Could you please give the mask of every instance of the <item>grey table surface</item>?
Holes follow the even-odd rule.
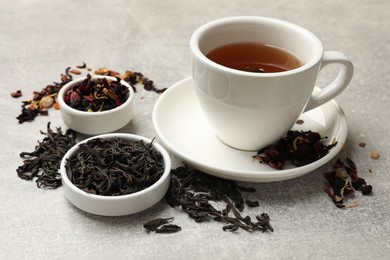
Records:
[[[278,0],[214,1],[151,1],[86,1],[0,0],[0,114],[2,123],[0,129],[1,150],[0,163],[0,259],[231,259],[387,259],[390,252],[390,163],[389,158],[390,102],[389,83],[390,37],[389,0],[324,1],[301,0],[295,1]],[[35,182],[18,179],[15,169],[23,163],[18,154],[23,151],[32,151],[49,121],[55,127],[66,129],[57,110],[51,109],[47,117],[41,116],[32,122],[19,124],[15,118],[20,112],[21,100],[32,98],[33,90],[39,90],[59,78],[66,67],[79,65],[83,62],[94,69],[105,67],[121,72],[129,69],[139,71],[154,81],[157,87],[168,87],[191,74],[189,39],[195,29],[206,22],[218,18],[238,15],[268,16],[287,20],[307,28],[320,38],[326,50],[337,50],[346,54],[354,63],[355,73],[350,86],[336,99],[347,116],[348,136],[342,156],[347,155],[355,161],[360,175],[375,189],[371,196],[356,195],[357,208],[337,209],[324,191],[326,183],[323,173],[331,169],[329,164],[299,178],[276,183],[252,184],[257,190],[253,196],[260,201],[260,207],[246,211],[250,215],[263,212],[269,213],[275,232],[269,233],[239,231],[234,233],[222,231],[221,224],[216,222],[196,223],[180,210],[169,207],[164,200],[144,212],[124,217],[101,217],[82,212],[70,204],[65,198],[61,187],[55,190],[38,189]],[[140,134],[149,137],[156,135],[151,118],[152,109],[159,95],[140,89],[136,96],[135,117],[131,123],[118,131]],[[143,229],[142,223],[153,218],[175,216],[175,223],[182,227],[182,231],[174,234],[149,234]],[[321,73],[319,84],[329,81],[334,75],[331,69]],[[12,99],[10,93],[20,88],[24,95],[21,99]],[[370,159],[368,153],[373,150],[379,151],[381,157],[377,160]],[[173,168],[182,163],[173,156]],[[367,143],[364,149],[358,145],[362,142]]]

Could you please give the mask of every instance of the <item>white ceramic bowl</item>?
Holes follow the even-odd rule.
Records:
[[[64,100],[64,96],[68,89],[70,89],[73,85],[81,83],[86,78],[81,78],[72,81],[64,85],[59,92],[58,96],[58,100],[60,107],[61,116],[65,124],[70,128],[78,132],[89,135],[94,135],[112,132],[122,128],[132,120],[133,114],[134,92],[131,86],[125,81],[121,80],[121,84],[129,88],[129,96],[125,103],[113,109],[105,111],[95,112],[88,112],[75,109],[67,105]],[[112,80],[116,80],[116,77],[102,76],[92,76],[92,79],[97,78],[106,78]]]
[[[77,144],[68,151],[63,158],[60,167],[62,181],[65,197],[75,206],[82,210],[93,214],[105,216],[119,216],[133,214],[144,210],[152,206],[162,199],[168,189],[170,182],[171,161],[168,153],[162,146],[155,142],[153,142],[153,147],[163,156],[165,171],[158,181],[151,186],[145,189],[132,194],[116,196],[105,196],[88,193],[76,187],[70,180],[67,174],[65,166],[67,158],[71,158],[79,148],[79,144],[84,143],[95,138],[99,138],[112,139],[116,137],[127,140],[137,141],[142,140],[146,143],[151,143],[150,139],[140,136],[131,134],[119,133],[110,133],[89,138]]]

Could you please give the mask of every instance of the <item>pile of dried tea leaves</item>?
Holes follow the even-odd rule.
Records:
[[[91,75],[87,74],[86,78],[81,82],[72,86],[72,88],[68,89],[64,95],[64,102],[71,107],[77,110],[88,112],[94,112],[105,111],[113,109],[121,105],[126,102],[129,97],[129,88],[121,84],[120,78],[116,78],[116,80],[108,80],[105,78],[98,78],[92,79]]]
[[[75,186],[84,191],[93,194],[107,196],[116,196],[130,194],[140,191],[152,185],[158,181],[164,172],[165,169],[162,154],[154,148],[152,143],[146,143],[142,140],[135,141],[118,138],[109,139],[95,138],[84,143],[80,144],[78,149],[72,157],[68,158],[65,165],[69,179]]]
[[[241,191],[248,192],[254,192],[254,189],[240,186],[234,181],[222,179],[209,175],[188,166],[181,166],[171,171],[172,175],[169,189],[165,197],[168,204],[172,207],[179,207],[191,218],[198,222],[206,222],[212,220],[220,222],[224,224],[223,231],[235,231],[239,229],[243,229],[250,232],[257,231],[273,231],[268,214],[264,213],[257,215],[255,221],[249,216],[244,216],[240,213],[243,211],[245,204]],[[225,207],[221,210],[216,209],[210,202],[225,202]],[[254,207],[258,206],[258,202],[251,201],[247,200],[247,206]]]
[[[350,158],[346,158],[346,163],[344,163],[339,159],[332,165],[333,171],[325,173],[325,177],[330,185],[325,190],[334,203],[338,208],[344,208],[353,207],[357,205],[355,201],[352,203],[346,203],[346,201],[354,195],[355,191],[360,191],[364,195],[371,195],[373,189],[371,185],[368,185],[364,179],[358,176],[357,171],[356,165]]]
[[[32,121],[39,115],[48,115],[48,109],[52,107],[56,109],[60,109],[57,99],[58,93],[64,85],[73,80],[73,75],[79,75],[83,73],[83,71],[89,72],[93,70],[87,66],[85,62],[81,65],[79,65],[74,68],[70,67],[66,68],[64,73],[61,73],[60,78],[60,82],[54,82],[48,85],[39,91],[34,91],[32,99],[29,99],[22,101],[22,109],[21,114],[17,116],[17,118],[20,124],[28,121]],[[106,68],[101,68],[94,71],[94,75],[101,75],[117,77],[129,83],[135,92],[137,92],[136,86],[141,85],[145,91],[152,91],[159,94],[163,93],[167,89],[165,88],[160,89],[155,86],[153,81],[146,77],[140,72],[135,72],[131,70],[126,70],[123,74]],[[19,90],[11,93],[11,96],[16,97],[20,97],[23,93]]]
[[[24,152],[20,153],[20,157],[24,158],[23,165],[19,166],[16,171],[19,177],[26,180],[32,180],[36,178],[37,187],[56,188],[61,187],[61,177],[59,171],[61,161],[66,152],[76,143],[75,139],[76,135],[74,131],[69,129],[63,134],[60,127],[58,127],[55,133],[50,127],[50,121],[47,125],[47,133],[42,132],[40,133],[46,136],[35,148],[34,152]]]
[[[310,131],[304,131],[290,130],[275,144],[270,145],[257,152],[257,154],[252,158],[259,159],[260,163],[265,163],[276,169],[282,169],[285,165],[287,161],[291,161],[292,164],[296,166],[301,166],[309,164],[325,156],[338,142],[334,141],[329,145],[324,145],[323,141],[326,137],[323,138],[319,133]]]

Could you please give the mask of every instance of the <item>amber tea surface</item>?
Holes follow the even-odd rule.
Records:
[[[206,55],[211,60],[221,65],[234,69],[251,72],[264,73],[281,72],[298,68],[303,65],[302,60],[294,54],[275,46],[267,44],[252,42],[241,42],[232,44],[224,45],[213,50]]]

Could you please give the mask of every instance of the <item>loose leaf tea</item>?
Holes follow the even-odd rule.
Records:
[[[85,80],[78,84],[76,84],[65,93],[64,98],[64,102],[71,107],[78,110],[88,112],[94,112],[105,111],[113,109],[121,105],[126,102],[129,97],[129,89],[125,86],[120,83],[120,78],[116,78],[116,80],[108,80],[105,78],[98,78],[92,79],[90,74],[88,74]]]
[[[119,138],[110,139],[96,138],[79,145],[79,148],[72,158],[66,160],[66,168],[69,179],[74,184],[80,189],[84,191],[92,194],[108,196],[114,196],[130,194],[140,191],[152,185],[157,182],[164,172],[164,162],[161,153],[156,150],[151,143],[146,143],[142,140],[136,141],[126,140]]]
[[[154,231],[160,226],[172,222],[174,218],[172,217],[170,218],[159,218],[151,220],[143,224],[144,228],[148,230],[149,231]]]
[[[365,180],[357,175],[357,170],[354,162],[349,158],[346,159],[346,164],[339,159],[333,164],[333,171],[325,174],[325,177],[328,181],[329,187],[325,189],[327,193],[331,198],[336,206],[339,208],[353,207],[357,205],[356,202],[349,204],[344,202],[356,192],[354,191],[361,191],[363,195],[368,195],[372,194],[372,186],[367,184]]]
[[[158,228],[154,231],[157,233],[173,233],[177,232],[181,230],[181,227],[174,224],[166,224],[168,225],[164,225],[159,228]]]
[[[35,151],[31,152],[22,152],[19,156],[25,159],[24,164],[18,167],[16,171],[19,177],[26,180],[30,180],[37,178],[36,182],[38,187],[57,188],[62,185],[59,170],[62,158],[69,149],[76,143],[75,138],[76,134],[73,130],[69,129],[63,134],[60,127],[58,127],[56,132],[50,129],[50,121],[47,125],[47,133],[41,132],[46,137],[35,147]]]
[[[265,163],[276,169],[282,169],[287,161],[291,161],[292,165],[301,166],[309,164],[323,157],[330,151],[337,143],[336,141],[329,145],[323,145],[323,139],[319,133],[310,131],[295,131],[291,130],[275,144],[270,145],[260,151],[252,158],[259,159],[261,163]]]
[[[57,95],[61,88],[67,83],[73,80],[72,73],[77,75],[82,73],[82,70],[91,71],[92,69],[87,67],[86,63],[84,61],[81,65],[76,65],[77,71],[75,68],[67,67],[64,73],[61,73],[60,78],[61,82],[54,82],[48,85],[40,91],[33,91],[33,99],[29,99],[22,102],[22,109],[21,113],[17,118],[20,124],[25,122],[32,121],[39,115],[48,115],[48,109],[52,106],[59,110],[59,106],[57,102]],[[122,79],[129,83],[136,93],[136,85],[139,84],[143,86],[146,91],[152,91],[159,94],[165,91],[166,87],[161,89],[156,88],[152,80],[150,80],[141,73],[128,70],[122,75],[118,72],[106,68],[102,68],[95,71],[95,75],[104,75],[117,77]],[[41,99],[46,98],[44,107],[42,107]],[[20,94],[15,91],[14,95],[18,96]],[[48,97],[53,100],[51,101],[47,98]],[[51,106],[46,105],[51,103]]]
[[[178,226],[173,224],[166,224],[169,223],[175,218],[171,217],[173,218],[160,218],[154,219],[145,223],[143,225],[146,230],[151,231],[158,233],[173,233],[177,232],[181,230],[181,227]]]
[[[240,191],[254,191],[254,189],[239,186],[234,181],[222,179],[208,175],[202,172],[187,166],[182,166],[171,171],[171,183],[165,197],[168,204],[172,207],[179,207],[191,218],[198,222],[203,222],[211,220],[217,221],[226,224],[223,228],[224,231],[235,231],[240,228],[250,232],[255,231],[274,231],[270,224],[270,220],[268,215],[264,213],[257,217],[255,222],[248,216],[242,216],[240,212],[244,210],[244,200]],[[219,202],[226,202],[224,210],[217,210],[214,206],[210,204],[210,201]]]

